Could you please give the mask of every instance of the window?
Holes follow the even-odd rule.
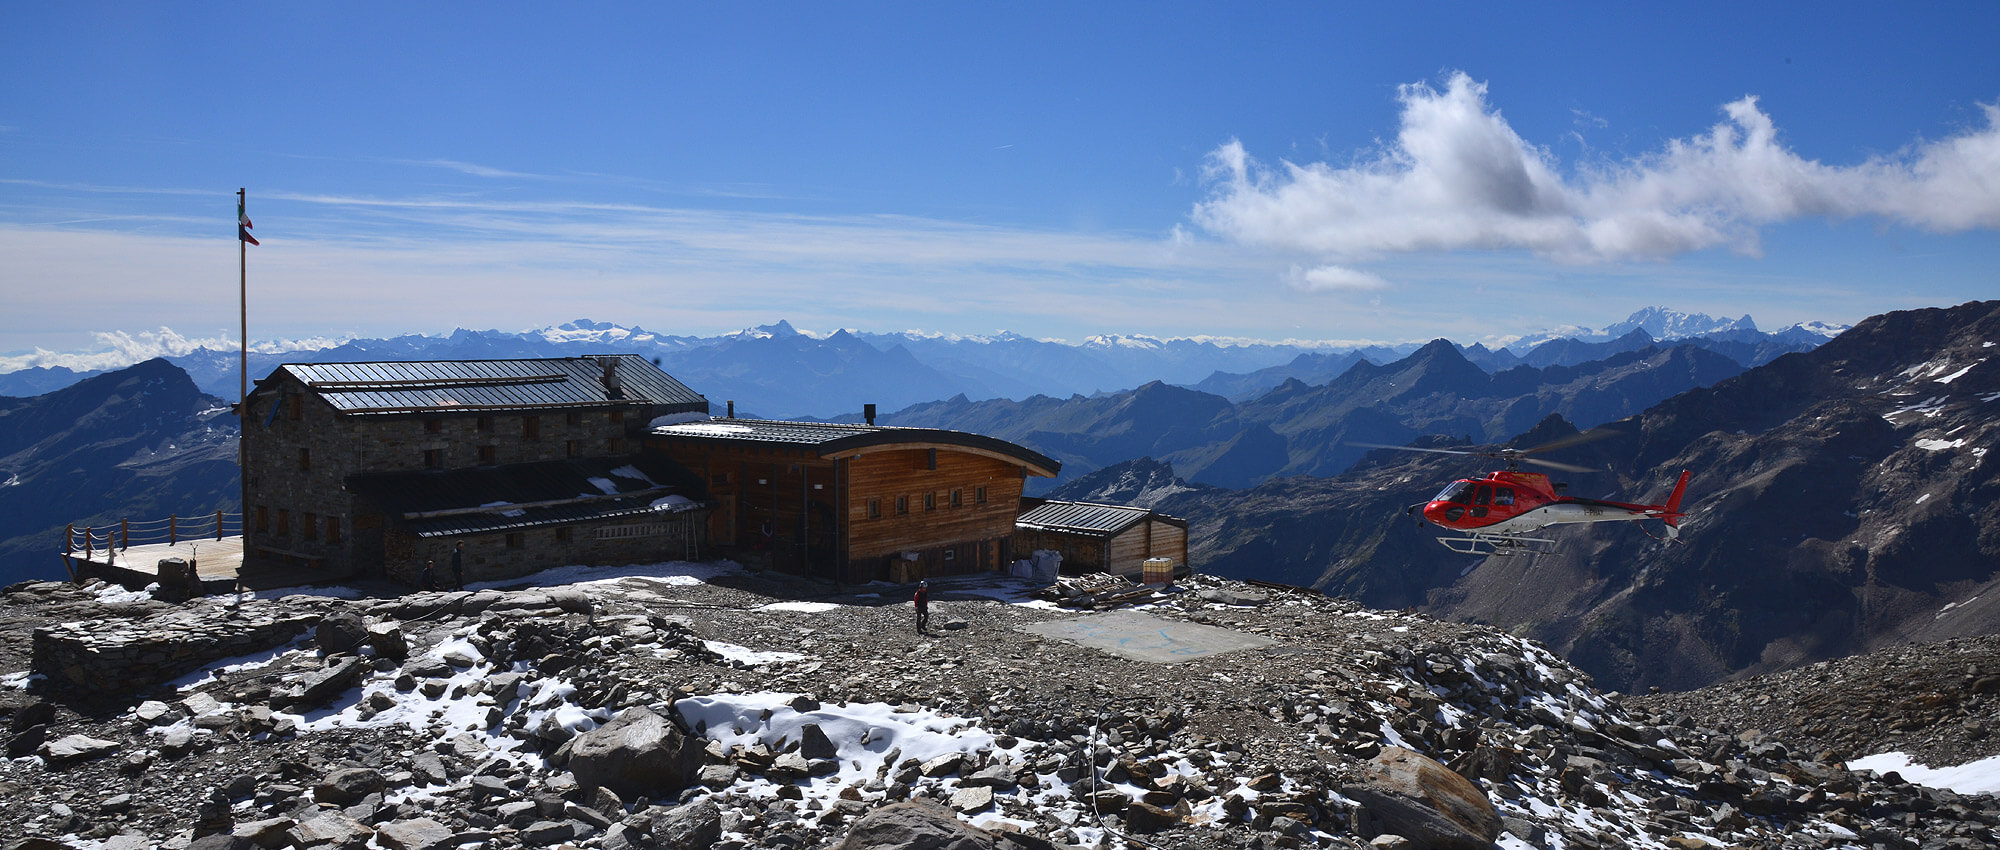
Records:
[[[951,561],[955,560],[956,550],[954,549],[944,549],[942,556],[943,561]]]
[[[302,419],[302,406],[303,396],[296,394],[287,394],[286,399],[288,411],[288,419],[296,421]]]
[[[290,513],[289,509],[277,509],[275,534],[279,536],[289,536],[290,532]]]
[[[487,433],[492,431],[494,421],[492,416],[488,415],[484,415],[476,417],[476,430],[482,433]]]
[[[1497,487],[1494,492],[1493,504],[1497,505],[1510,506],[1514,504],[1515,498],[1515,492],[1512,488],[1506,487]]]
[[[1475,505],[1486,505],[1490,503],[1492,494],[1491,488],[1486,485],[1479,485],[1475,491],[1474,502]]]
[[[881,507],[879,499],[871,499],[866,502],[867,516],[869,519],[880,518],[881,514]]]
[[[310,449],[302,447],[298,451],[298,467],[300,471],[310,471],[311,467],[311,456]]]
[[[428,449],[423,452],[424,458],[424,464],[426,468],[435,469],[441,469],[444,465],[443,454],[443,449]]]
[[[338,516],[327,516],[325,519],[325,538],[327,543],[332,544],[336,544],[340,543],[341,537],[341,525]]]
[[[608,438],[606,445],[608,453],[617,454],[623,452],[623,440],[620,438]]]
[[[621,424],[624,420],[625,411],[621,409],[612,409],[609,413],[609,421],[613,424]]]
[[[505,539],[505,546],[509,549],[522,549],[525,543],[524,538],[524,534],[519,532],[507,533]]]
[[[572,529],[566,526],[554,528],[554,540],[559,543],[569,543],[572,539]]]
[[[987,490],[985,486],[980,486],[975,489],[975,503],[984,504],[987,502]]]
[[[300,526],[302,538],[306,540],[317,540],[318,534],[318,516],[310,511],[302,514]]]
[[[936,509],[936,493],[925,493],[923,496],[924,510],[931,511]]]
[[[909,513],[908,496],[898,496],[895,503],[896,513],[900,515],[905,515]]]
[[[494,464],[496,461],[496,448],[492,445],[479,445],[477,449],[478,462],[481,464]]]
[[[538,440],[540,436],[539,417],[530,415],[522,417],[522,435],[524,439],[533,440]]]
[[[581,442],[577,440],[570,440],[566,442],[566,456],[571,458],[580,457],[582,454]]]
[[[425,433],[437,433],[441,431],[442,425],[442,420],[435,418],[426,418],[423,424]]]
[[[952,490],[950,493],[950,505],[953,507],[960,507],[963,503],[961,490]]]
[[[266,506],[260,505],[255,507],[255,521],[254,526],[257,533],[265,533],[269,531],[268,511]]]

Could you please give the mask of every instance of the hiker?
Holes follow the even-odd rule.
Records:
[[[434,559],[427,559],[420,574],[419,581],[419,588],[427,591],[436,589],[435,563]]]
[[[918,585],[913,598],[915,609],[916,630],[920,633],[925,633],[929,617],[928,606],[928,581],[919,581]]]
[[[464,591],[463,552],[464,542],[461,540],[456,542],[450,558],[450,568],[455,590]]]

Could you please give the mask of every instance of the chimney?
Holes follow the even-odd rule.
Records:
[[[735,418],[734,407],[734,400],[727,401],[726,414],[726,418],[733,419]]]
[[[873,403],[865,403],[863,412],[865,423],[870,426],[875,425],[877,406]]]
[[[613,355],[599,357],[599,362],[603,369],[602,382],[605,388],[607,398],[615,400],[624,398],[621,384],[617,371],[617,357]]]

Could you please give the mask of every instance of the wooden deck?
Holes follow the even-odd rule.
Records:
[[[87,560],[81,551],[67,554],[78,577],[97,577],[128,586],[141,587],[160,580],[158,566],[161,560],[178,557],[195,563],[197,573],[205,589],[212,591],[232,589],[236,583],[243,558],[243,538],[239,535],[166,543],[144,544],[127,547],[95,550]]]

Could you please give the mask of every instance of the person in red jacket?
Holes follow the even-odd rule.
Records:
[[[920,581],[914,595],[913,600],[915,608],[916,628],[919,633],[925,633],[929,618],[928,605],[928,581]]]

